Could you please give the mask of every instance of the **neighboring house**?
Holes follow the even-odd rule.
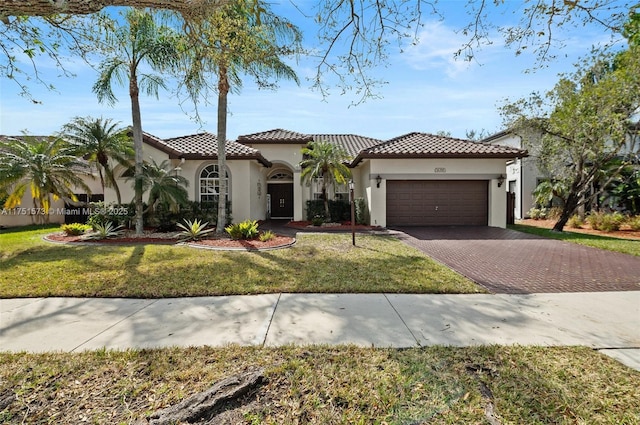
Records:
[[[549,179],[538,167],[536,163],[537,159],[535,155],[531,155],[508,160],[506,164],[506,185],[505,190],[515,195],[514,212],[515,219],[520,219],[529,218],[529,211],[536,206],[535,198],[533,193],[538,185],[543,181]],[[521,137],[509,130],[504,130],[488,137],[479,142],[482,143],[497,146],[501,146],[519,149],[525,149]],[[631,155],[636,164],[639,162],[640,154],[640,142],[638,139],[637,130],[640,125],[635,124],[634,132],[628,137],[626,144],[621,153],[625,156]]]
[[[536,158],[531,156],[525,156],[508,160],[506,166],[506,177],[505,190],[515,196],[514,209],[514,215],[515,219],[523,219],[529,217],[529,212],[535,205],[533,193],[539,183],[545,178],[542,172],[538,168],[536,164]],[[518,149],[524,149],[523,143],[521,137],[508,130],[504,130],[488,137],[479,142],[496,146],[503,146]]]
[[[350,162],[355,186],[355,196],[364,198],[369,209],[370,223],[377,226],[425,225],[476,225],[506,227],[506,196],[500,177],[504,177],[506,159],[514,161],[528,154],[517,148],[486,144],[422,133],[411,133],[386,141],[355,135],[331,134],[306,134],[280,129],[239,136],[237,141],[227,141],[226,146],[227,168],[223,174],[217,167],[217,141],[214,134],[204,133],[168,139],[161,139],[144,133],[144,158],[153,158],[158,163],[167,158],[190,183],[188,190],[190,199],[198,201],[215,201],[219,195],[220,178],[228,179],[228,198],[231,202],[232,215],[235,222],[251,219],[259,220],[273,218],[305,220],[306,200],[317,199],[320,184],[302,184],[300,176],[301,149],[312,141],[327,141],[343,146],[352,157]],[[133,199],[133,191],[129,183],[120,184],[123,201]],[[347,187],[331,188],[330,197],[341,199],[347,198]],[[108,188],[105,194],[105,202],[115,202],[115,194]]]
[[[62,199],[52,200],[48,213],[49,223],[56,223],[85,222],[88,216],[89,210],[85,204],[87,201],[99,201],[103,200],[102,188],[97,173],[90,175],[84,175],[83,179],[86,185],[91,189],[91,193],[86,193],[84,189],[78,188],[74,191],[79,201],[78,205],[66,205]],[[42,223],[45,211],[35,208],[32,196],[30,190],[26,190],[19,206],[15,208],[9,209],[4,208],[4,200],[0,199],[0,227],[8,227],[29,225]],[[2,142],[11,139],[21,139],[25,136],[0,136],[0,149],[2,149]],[[46,139],[50,136],[28,136],[37,140],[42,139]]]

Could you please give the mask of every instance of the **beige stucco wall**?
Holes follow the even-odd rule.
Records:
[[[253,160],[227,160],[226,164],[229,177],[229,191],[231,203],[233,221],[238,222],[250,219],[264,219],[266,215],[266,208],[264,178],[262,170],[265,167]],[[187,160],[182,162],[178,159],[171,159],[172,167],[179,167],[178,173],[188,180],[187,192],[190,200],[199,200],[199,177],[202,169],[212,164],[217,164],[217,160]],[[126,203],[133,202],[134,192],[131,181],[121,178],[118,180],[122,201]],[[154,159],[158,164],[169,158],[167,154],[150,146],[144,145],[144,160]],[[105,203],[116,203],[115,190],[107,188],[105,192]],[[263,192],[259,198],[256,185],[258,181],[262,181]],[[146,200],[149,194],[145,193],[142,198]],[[120,173],[124,171],[121,166],[117,171]]]
[[[249,164],[250,180],[249,184],[250,204],[249,217],[253,220],[262,220],[266,218],[267,214],[267,189],[266,178],[268,169],[255,161],[251,161]]]
[[[42,210],[34,208],[30,191],[27,190],[21,201],[20,205],[15,208],[10,209],[0,208],[0,226],[7,227],[21,226],[44,223],[45,218]],[[48,218],[50,223],[64,223],[65,218],[64,211],[64,201],[60,199],[56,201],[52,200]]]
[[[509,191],[509,181],[514,182],[516,195],[515,206],[515,218],[520,219],[528,217],[528,212],[534,205],[533,192],[537,185],[538,179],[542,178],[542,174],[537,166],[535,157],[531,156],[509,162],[506,167],[506,174],[505,191]],[[507,146],[521,149],[523,148],[520,136],[510,134],[506,134],[491,141],[491,144],[496,145]]]
[[[386,180],[489,180],[489,226],[506,228],[506,196],[504,186],[497,188],[497,177],[505,174],[505,159],[370,159],[369,178],[370,185],[367,191],[367,197],[370,203],[371,225],[386,226]],[[383,178],[379,188],[376,187],[375,177],[379,175]]]
[[[0,226],[9,227],[30,225],[33,224],[40,224],[44,222],[43,211],[34,208],[33,200],[29,189],[27,188],[19,206],[13,209],[4,209],[0,204]],[[65,222],[65,215],[66,211],[64,201],[60,199],[54,201],[52,196],[48,217],[49,223],[57,223],[61,224]],[[98,176],[83,176],[83,180],[90,190],[92,194],[102,194],[102,188]],[[85,194],[86,190],[82,188],[74,187],[72,193],[81,194]]]
[[[267,177],[272,169],[280,168],[293,172],[294,207],[293,218],[296,221],[303,220],[306,214],[304,209],[310,193],[310,188],[300,182],[300,169],[299,164],[302,160],[302,155],[301,150],[304,144],[260,144],[254,145],[248,144],[248,146],[258,149],[265,158],[274,164],[271,169],[265,169],[261,170],[262,185],[261,189],[263,193],[259,200],[256,195],[252,194],[253,199],[251,211],[258,214],[257,219],[262,219],[266,218],[267,212]],[[256,186],[258,181],[255,175],[255,183],[252,187]]]

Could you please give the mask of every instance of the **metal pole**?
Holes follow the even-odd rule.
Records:
[[[354,206],[355,202],[354,197],[354,184],[352,180],[349,185],[350,187],[351,219],[352,241],[352,245],[354,246],[356,245],[355,238],[355,210]]]

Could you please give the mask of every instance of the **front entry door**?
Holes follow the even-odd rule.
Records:
[[[270,196],[270,204],[271,218],[284,218],[293,219],[293,183],[281,183],[279,184],[268,184],[268,193]]]

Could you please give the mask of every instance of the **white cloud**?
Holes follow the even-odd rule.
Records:
[[[419,32],[416,44],[409,46],[401,56],[409,66],[416,70],[443,70],[451,79],[473,67],[475,63],[466,61],[460,58],[456,59],[455,54],[465,42],[465,37],[459,34],[453,29],[445,25],[441,22],[427,22],[423,30]]]

